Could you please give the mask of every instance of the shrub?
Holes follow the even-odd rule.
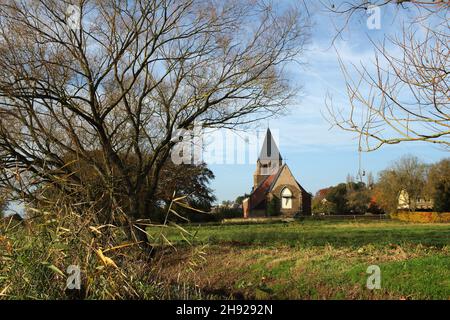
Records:
[[[270,201],[268,206],[267,209],[267,215],[272,217],[274,216],[278,216],[281,214],[280,209],[280,202],[278,198],[277,197],[273,197]]]
[[[218,215],[209,213],[190,211],[192,212],[188,212],[181,214],[184,218],[188,219],[189,222],[196,223],[200,223],[217,222],[221,220]],[[185,221],[179,220],[178,222],[182,223],[187,221]],[[242,214],[238,215],[242,217]]]
[[[443,213],[431,212],[412,212],[403,211],[399,212],[390,214],[390,217],[393,219],[410,222],[423,223],[450,223],[450,212]]]
[[[322,199],[315,197],[312,202],[312,210],[313,214],[324,214],[329,215],[335,212],[335,205],[332,203],[328,201],[322,201],[325,199]]]
[[[3,222],[0,228],[0,290],[6,298],[17,299],[106,299],[149,298],[153,297],[155,293],[151,285],[143,286],[149,279],[148,265],[144,263],[137,263],[133,260],[140,259],[138,249],[131,246],[114,249],[126,238],[119,229],[96,225],[94,221],[89,221],[86,216],[82,217],[68,210],[62,209],[53,213],[48,212],[37,215],[32,219],[21,222]],[[81,290],[66,290],[67,275],[66,270],[71,265],[79,266],[81,273]],[[123,254],[126,249],[127,255]]]
[[[218,211],[213,214],[214,218],[215,216],[216,221],[220,221],[226,219],[242,218],[243,217],[243,213],[241,210],[237,209],[229,208],[225,207],[221,207],[216,210]]]
[[[156,251],[163,253],[168,251],[161,247],[144,250],[137,242],[128,242],[127,228],[111,225],[99,225],[94,212],[87,211],[80,215],[68,208],[62,207],[54,210],[36,210],[34,217],[20,222],[9,219],[0,220],[0,299],[147,299],[179,298],[185,294],[172,285],[159,281],[163,271],[150,258]],[[81,290],[66,290],[67,268],[71,265],[78,266],[81,272]]]

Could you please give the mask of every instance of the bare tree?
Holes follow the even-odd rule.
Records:
[[[111,200],[111,205],[123,208],[132,219],[144,218],[154,200],[161,168],[169,156],[174,143],[174,134],[179,128],[188,129],[198,120],[208,127],[234,127],[256,121],[283,111],[296,89],[289,85],[284,68],[301,53],[307,35],[306,22],[295,7],[282,12],[264,1],[164,0],[137,0],[133,1],[101,0],[62,1],[58,0],[4,0],[0,5],[0,141],[1,183],[24,197],[34,197],[36,189],[46,183],[66,194],[78,193],[87,180],[77,163],[81,161],[90,165],[101,179],[102,185],[97,187]]]
[[[326,100],[331,123],[344,130],[357,133],[360,137],[360,150],[372,151],[386,144],[395,144],[406,141],[424,141],[440,145],[447,149],[450,145],[450,91],[449,85],[450,63],[450,21],[448,17],[450,8],[448,1],[419,1],[381,0],[379,1],[350,1],[338,6],[327,4],[332,12],[343,17],[345,27],[355,13],[367,10],[369,6],[390,6],[395,5],[401,10],[409,10],[415,16],[405,23],[399,35],[386,35],[383,42],[372,41],[375,51],[373,69],[366,60],[359,65],[348,66],[339,58],[340,65],[345,78],[349,105],[340,107],[335,105],[331,97]],[[338,30],[339,33],[343,31],[343,27]]]

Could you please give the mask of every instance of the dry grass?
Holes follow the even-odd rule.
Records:
[[[418,246],[408,248],[396,247],[385,248],[381,250],[366,246],[356,251],[349,249],[336,248],[329,246],[322,248],[294,248],[285,246],[277,248],[238,248],[230,246],[211,246],[206,250],[207,256],[207,263],[201,265],[192,272],[185,272],[185,264],[182,258],[174,262],[169,255],[164,263],[165,280],[177,283],[182,279],[186,284],[197,287],[206,292],[220,293],[227,298],[233,298],[240,297],[249,299],[260,298],[305,299],[330,299],[334,298],[353,299],[358,298],[399,299],[405,296],[400,292],[385,291],[373,293],[367,290],[360,281],[354,282],[348,280],[344,275],[352,272],[353,267],[406,261],[418,258],[432,257],[436,255],[448,255],[450,251],[447,246],[445,250],[425,248]],[[367,275],[363,272],[360,280],[366,279]]]
[[[315,227],[320,231],[344,228],[351,238],[351,230],[359,233],[362,227],[370,231],[378,230],[380,237],[358,243],[356,238],[354,245],[344,247],[337,237],[337,245],[333,244],[332,239],[323,245],[317,245],[322,241],[297,244],[276,242],[263,245],[251,239],[251,243],[243,246],[233,241],[222,242],[217,238],[204,248],[206,262],[197,266],[192,272],[186,272],[183,257],[188,257],[192,248],[177,247],[178,255],[176,261],[169,255],[160,261],[164,274],[164,281],[175,283],[183,282],[187,286],[194,286],[204,292],[213,293],[226,298],[271,299],[450,299],[450,285],[446,279],[450,278],[450,242],[448,236],[441,239],[439,245],[425,245],[420,243],[420,233],[412,233],[417,239],[409,237],[409,241],[390,243],[383,241],[384,229],[408,229],[407,225],[394,222],[370,223],[332,223],[325,225],[318,223]],[[379,265],[382,271],[383,286],[381,290],[370,291],[365,286],[368,275],[366,271],[367,267],[374,264]],[[237,238],[246,239],[243,230],[233,227]],[[447,232],[449,228],[442,225],[436,226],[436,232]],[[432,227],[428,226],[423,231],[426,236]],[[314,229],[314,224],[304,227]],[[322,237],[326,237],[329,233],[322,233]],[[373,233],[367,233],[371,238]]]

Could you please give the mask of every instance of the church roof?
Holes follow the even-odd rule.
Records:
[[[262,201],[266,199],[267,193],[271,192],[283,170],[285,168],[290,171],[289,167],[285,164],[283,164],[276,173],[273,174],[266,177],[250,195],[250,209],[257,207]],[[298,181],[294,178],[295,181],[301,191],[307,193],[307,191],[302,187]]]
[[[251,209],[255,207],[261,203],[266,197],[266,195],[270,190],[279,173],[276,173],[266,177],[250,195],[250,203]],[[279,172],[281,171],[280,169]]]
[[[260,204],[266,197],[266,194],[271,191],[277,180],[278,180],[279,176],[283,170],[284,167],[288,165],[285,164],[281,166],[277,172],[271,175],[266,177],[250,195],[250,202],[251,208],[253,208]]]
[[[282,160],[282,158],[280,152],[271,132],[269,128],[268,127],[266,134],[260,153],[258,160]]]

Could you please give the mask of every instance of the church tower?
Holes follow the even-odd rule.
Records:
[[[256,168],[253,178],[254,178],[253,189],[254,190],[258,187],[261,182],[265,180],[268,176],[272,175],[278,172],[279,168],[283,165],[283,160],[270,130],[271,129],[267,129],[266,135],[264,140],[260,154],[257,161]]]

